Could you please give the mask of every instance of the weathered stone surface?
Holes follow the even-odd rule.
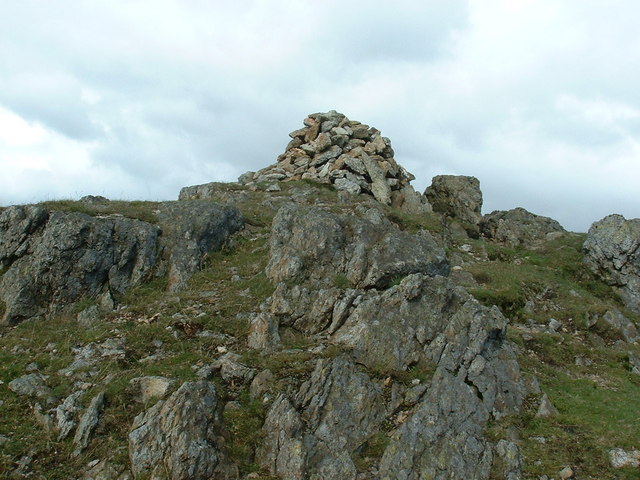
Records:
[[[238,477],[237,470],[229,461],[224,451],[223,430],[215,386],[208,381],[185,383],[166,400],[162,400],[135,418],[129,436],[129,454],[134,477],[150,475],[154,478],[164,478],[172,480],[188,479],[232,479]]]
[[[164,398],[168,391],[175,382],[174,380],[166,377],[158,376],[146,376],[144,377],[137,377],[130,380],[130,384],[136,393],[135,396],[136,400],[145,403],[151,400]]]
[[[76,425],[76,416],[80,409],[78,401],[85,392],[77,391],[68,396],[54,411],[55,421],[55,426],[58,431],[58,441],[62,440],[68,436],[71,431]]]
[[[88,447],[93,433],[99,422],[99,416],[104,406],[105,396],[104,392],[99,392],[92,400],[80,419],[73,441],[74,446],[75,448],[73,454],[75,456],[79,455],[84,450]]]
[[[396,207],[403,208],[405,197],[409,203],[415,200],[407,195],[392,195],[408,186],[415,177],[395,162],[390,140],[381,136],[379,131],[359,122],[351,121],[344,115],[334,111],[309,115],[304,121],[306,127],[290,133],[291,140],[288,144],[276,163],[257,172],[250,177],[241,178],[241,184],[252,185],[267,181],[284,181],[305,179],[334,184],[336,188],[355,195],[361,193],[371,195],[385,205],[391,204],[392,196]],[[184,188],[181,192],[180,198],[211,198],[215,184]],[[415,202],[409,207],[415,208]]]
[[[615,288],[625,303],[627,307],[640,314],[640,219],[626,220],[623,216],[614,214],[594,223],[589,230],[584,246],[585,254],[585,264],[604,281]]]
[[[559,412],[553,404],[548,397],[546,393],[544,393],[541,400],[538,410],[535,416],[538,417],[551,417],[558,416]]]
[[[610,463],[613,468],[636,467],[636,468],[640,466],[640,450],[625,451],[624,449],[616,448],[609,451],[609,455]]]
[[[357,471],[351,456],[377,429],[384,420],[384,409],[381,386],[374,382],[344,356],[331,360],[319,360],[310,379],[302,385],[292,402],[284,394],[278,397],[268,413],[263,430],[266,439],[256,454],[256,461],[271,473],[289,479],[319,478],[355,480]]]
[[[2,323],[14,324],[22,320],[41,315],[85,296],[97,296],[108,291],[114,294],[122,294],[129,287],[151,278],[157,262],[156,252],[159,228],[141,221],[123,218],[110,218],[100,219],[78,213],[50,212],[46,225],[29,237],[29,248],[21,250],[23,254],[18,259],[15,254],[0,254],[3,262],[8,268],[0,281],[0,295],[6,304],[6,310]],[[13,209],[25,209],[29,207],[11,207],[0,216],[0,236],[4,238],[6,229],[11,229],[10,217],[19,214]]]
[[[107,460],[101,460],[94,464],[94,462],[90,463],[88,468],[80,479],[85,480],[130,480],[131,478],[130,474],[126,471],[125,467],[121,465],[117,465],[112,463]]]
[[[417,272],[433,275],[446,275],[449,270],[444,251],[435,244],[428,234],[413,235],[400,231],[380,215],[374,215],[378,223],[353,215],[339,215],[314,207],[287,205],[280,209],[273,221],[271,243],[271,257],[266,269],[267,276],[275,283],[293,281],[311,286],[326,286],[326,279],[333,279],[339,274],[344,275],[354,288],[386,287],[393,278]]]
[[[445,278],[414,274],[406,277],[399,285],[380,293],[371,292],[365,295],[349,316],[342,327],[332,336],[332,341],[350,347],[359,362],[371,367],[382,364],[389,368],[403,370],[414,364],[431,364],[459,374],[479,392],[489,412],[498,417],[502,412],[516,410],[524,397],[524,390],[515,356],[505,341],[507,321],[495,307],[490,309],[481,305],[461,287],[455,287]]]
[[[228,352],[212,362],[212,369],[219,370],[222,378],[226,381],[239,380],[243,382],[250,382],[256,374],[256,370],[243,365],[240,361],[240,355],[230,352]]]
[[[640,332],[634,323],[627,318],[618,310],[614,309],[606,312],[603,316],[603,320],[615,333],[619,335],[627,342],[632,343],[640,340]]]
[[[19,395],[33,396],[41,398],[49,396],[51,393],[51,389],[46,385],[44,376],[38,373],[31,373],[33,374],[28,374],[15,379],[8,383],[8,388],[15,393]]]
[[[492,473],[494,477],[506,480],[521,480],[522,474],[523,459],[517,444],[503,439],[498,442],[495,447],[494,464],[492,468]]]
[[[162,203],[159,209],[158,218],[163,231],[162,243],[163,247],[169,250],[169,280],[168,287],[171,292],[183,289],[191,276],[200,269],[203,259],[208,252],[219,250],[229,236],[243,227],[244,221],[238,209],[208,202],[188,201]]]
[[[550,218],[533,214],[522,208],[517,208],[507,211],[495,211],[484,216],[480,224],[480,230],[483,236],[495,242],[513,247],[536,248],[555,234],[565,232],[562,226],[556,221]]]
[[[251,342],[255,344],[267,343],[265,333],[273,330],[275,325],[292,327],[299,331],[313,334],[328,329],[335,331],[348,315],[358,295],[354,289],[385,288],[392,282],[410,273],[421,272],[430,275],[447,274],[449,269],[444,252],[426,232],[414,235],[399,231],[377,210],[371,209],[362,213],[362,217],[354,215],[339,215],[314,207],[291,206],[283,206],[274,219],[271,240],[271,257],[266,269],[267,276],[278,285],[267,306],[268,310],[252,330]],[[258,340],[257,333],[262,332],[265,340]]]
[[[123,217],[93,217],[79,213],[55,211],[51,212],[39,207],[19,206],[8,208],[0,214],[0,265],[6,270],[0,281],[0,300],[5,304],[4,315],[0,323],[12,325],[29,318],[46,316],[85,296],[106,299],[111,303],[131,287],[169,272],[169,289],[175,290],[184,286],[187,280],[199,267],[207,252],[218,249],[230,234],[242,227],[243,221],[237,209],[205,202],[165,202],[160,204],[157,214],[161,226]]]
[[[436,480],[453,479],[484,479],[488,478],[492,462],[491,446],[484,438],[483,429],[490,417],[490,413],[477,396],[472,386],[467,385],[461,377],[440,367],[433,378],[431,386],[423,400],[409,417],[393,434],[380,463],[380,479],[415,480],[428,478]]]
[[[432,207],[434,211],[443,213],[456,218],[471,225],[479,225],[481,218],[482,196],[478,179],[470,176],[439,175],[433,178],[431,186],[427,187],[424,193]]]

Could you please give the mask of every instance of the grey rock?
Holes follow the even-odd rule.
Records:
[[[215,370],[220,370],[221,377],[226,381],[239,380],[245,382],[250,382],[256,374],[256,370],[243,365],[240,361],[240,355],[230,352],[223,355],[211,363],[211,365]]]
[[[266,312],[260,312],[253,316],[250,323],[248,338],[248,344],[249,348],[260,350],[275,350],[280,347],[279,324],[276,317]]]
[[[208,252],[220,249],[229,236],[243,227],[244,221],[238,209],[234,207],[220,205],[207,202],[189,201],[167,202],[161,204],[158,215],[163,234],[162,245],[170,251],[169,262],[169,278],[168,287],[170,291],[177,291],[184,288],[189,278],[201,268],[202,262]]]
[[[129,436],[129,456],[134,477],[150,476],[154,478],[207,480],[212,479],[231,479],[238,478],[237,468],[231,464],[224,450],[223,429],[215,386],[211,382],[202,381],[185,383],[166,400],[162,400],[135,418]]]
[[[270,258],[266,271],[267,277],[278,285],[268,304],[270,317],[262,316],[259,330],[264,332],[277,326],[290,326],[300,331],[313,334],[328,329],[335,331],[347,317],[354,301],[358,295],[353,288],[386,288],[393,282],[413,272],[422,272],[429,275],[447,274],[449,267],[443,250],[437,246],[428,233],[412,235],[399,230],[375,209],[365,211],[362,218],[354,215],[338,215],[318,208],[288,205],[281,208],[273,221]],[[326,280],[333,281],[335,286],[328,286]],[[256,345],[262,344],[256,339]]]
[[[368,174],[371,179],[371,190],[374,198],[384,205],[391,205],[391,189],[388,184],[383,170],[380,167],[376,161],[374,160],[363,150],[360,154],[360,157],[364,164]]]
[[[94,464],[90,464],[89,468],[83,473],[82,480],[130,480],[131,477],[124,466],[115,464],[107,460],[99,460]]]
[[[73,454],[74,456],[78,456],[81,452],[87,448],[89,444],[94,431],[98,424],[100,414],[104,406],[105,395],[104,392],[100,392],[92,399],[90,404],[81,417],[74,437],[73,442],[75,448]]]
[[[38,373],[31,373],[15,379],[8,383],[8,388],[18,395],[32,396],[42,398],[48,397],[51,393],[51,389],[45,384],[46,377]]]
[[[548,397],[546,393],[544,393],[541,400],[540,404],[535,416],[538,417],[551,417],[558,416],[559,412],[553,404]]]
[[[350,180],[346,178],[339,178],[335,180],[334,185],[337,190],[345,191],[353,195],[357,195],[361,192],[361,188],[357,183]]]
[[[175,382],[174,380],[166,377],[158,376],[146,376],[144,377],[137,377],[130,380],[129,382],[136,393],[135,398],[142,403],[146,403],[151,400],[164,398],[171,387]]]
[[[42,316],[84,296],[97,296],[108,290],[116,294],[122,294],[128,288],[151,278],[157,261],[156,252],[159,228],[141,221],[118,217],[100,219],[78,213],[50,212],[47,223],[29,237],[29,247],[21,256],[0,254],[0,258],[6,264],[11,262],[0,282],[0,296],[7,306],[2,323],[11,324],[36,316]],[[26,209],[30,207],[11,207],[0,216],[0,238],[11,230],[13,209]]]
[[[433,275],[447,275],[449,270],[444,252],[428,234],[412,235],[397,229],[389,222],[378,224],[353,215],[339,215],[314,207],[285,205],[278,212],[273,222],[270,246],[270,259],[265,272],[274,283],[294,281],[316,287],[326,285],[326,279],[332,279],[338,274],[344,274],[355,288],[384,287],[394,278],[417,272]]]
[[[432,206],[434,211],[443,213],[473,225],[478,225],[481,219],[482,195],[478,178],[467,176],[440,175],[433,178],[432,183],[425,191],[424,194]]]
[[[256,375],[253,380],[250,386],[250,395],[252,399],[258,399],[263,396],[266,392],[270,391],[274,386],[274,382],[275,378],[273,374],[270,370],[266,369]]]
[[[617,468],[632,467],[638,468],[640,465],[640,450],[626,451],[622,449],[618,448],[614,448],[609,451],[609,457],[610,463],[613,468]]]
[[[621,312],[615,309],[606,312],[602,317],[604,322],[617,334],[621,336],[627,342],[632,343],[640,340],[640,333],[634,323],[624,316]]]
[[[518,446],[513,442],[502,439],[496,444],[495,449],[494,465],[492,469],[495,478],[500,478],[506,480],[521,480],[522,476],[523,459]]]
[[[243,221],[237,209],[206,202],[185,202],[162,202],[157,213],[160,226],[119,216],[93,217],[79,213],[55,211],[49,212],[39,207],[11,207],[0,214],[0,263],[6,271],[0,279],[0,300],[7,306],[0,324],[15,324],[26,319],[47,316],[84,297],[100,298],[113,307],[113,301],[124,294],[129,288],[169,272],[169,289],[175,290],[184,286],[189,276],[196,272],[208,252],[219,248],[230,234],[242,227]]]
[[[71,349],[74,354],[74,359],[70,365],[58,371],[58,375],[68,376],[72,376],[79,370],[86,369],[100,362],[107,360],[124,360],[126,356],[125,340],[121,338],[109,338],[99,343],[92,342],[80,347],[72,347]]]
[[[623,216],[614,214],[594,223],[589,230],[586,240],[583,247],[586,253],[585,258],[585,263],[589,269],[619,293],[626,306],[635,312],[640,314],[640,219],[626,220]]]
[[[256,453],[256,461],[271,473],[288,479],[325,478],[355,479],[357,471],[350,455],[373,435],[384,420],[384,410],[381,387],[357,369],[354,364],[343,356],[332,360],[319,360],[310,379],[302,385],[293,402],[281,394],[275,401],[267,415],[263,429],[265,440]]]
[[[628,352],[628,359],[629,363],[632,373],[637,374],[635,375],[640,375],[640,356],[637,355],[632,352]]]
[[[495,211],[484,216],[480,224],[480,230],[483,236],[495,242],[513,247],[536,248],[540,246],[555,235],[560,235],[566,232],[558,222],[550,218],[533,214],[520,207],[506,211]]]
[[[483,429],[491,414],[479,400],[472,387],[466,384],[462,378],[455,376],[444,368],[439,368],[433,378],[431,387],[422,401],[408,418],[393,434],[380,462],[380,479],[416,480],[427,478],[440,480],[449,479],[485,479],[489,477],[492,461],[491,447],[483,435]]]
[[[78,313],[77,318],[78,324],[84,327],[89,327],[97,323],[101,320],[99,309],[97,305],[93,305]]]
[[[54,411],[55,423],[55,427],[58,432],[58,441],[60,441],[67,437],[76,425],[76,416],[80,409],[78,401],[85,393],[81,391],[77,391],[68,396]]]

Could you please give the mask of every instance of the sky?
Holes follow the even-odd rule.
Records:
[[[0,205],[75,198],[90,194],[116,199],[175,200],[182,186],[218,181],[235,181],[240,174],[273,164],[307,114],[335,110],[378,129],[391,140],[397,161],[417,177],[412,183],[420,193],[440,174],[471,175],[479,179],[484,198],[483,213],[520,207],[553,218],[571,231],[587,231],[591,223],[611,213],[640,218],[640,28],[640,3],[627,0],[399,0],[325,0],[321,2],[273,0],[82,0],[2,0],[0,7]]]

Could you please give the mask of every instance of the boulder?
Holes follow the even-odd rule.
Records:
[[[495,211],[484,216],[480,224],[480,230],[482,235],[491,241],[512,247],[521,247],[530,249],[538,247],[544,242],[553,238],[558,234],[566,232],[558,222],[550,218],[533,214],[521,207],[506,211]]]
[[[295,281],[299,285],[318,287],[327,285],[325,280],[343,276],[353,288],[386,288],[392,280],[417,272],[433,275],[448,275],[449,266],[444,252],[426,232],[414,235],[401,231],[375,209],[364,211],[362,216],[332,213],[317,207],[286,205],[279,210],[273,221],[270,245],[270,259],[265,272],[274,283]]]
[[[256,453],[256,461],[272,474],[283,478],[301,480],[307,478],[328,478],[355,480],[357,472],[352,456],[378,429],[385,418],[385,412],[381,385],[374,382],[346,357],[339,357],[332,360],[322,359],[318,361],[310,379],[302,385],[293,400],[282,394],[275,400],[268,413],[263,427],[264,441]]]
[[[206,254],[220,249],[229,236],[243,227],[244,221],[238,209],[228,206],[196,201],[162,202],[157,215],[163,232],[161,246],[169,251],[169,274],[168,290],[173,291],[179,291],[185,287],[189,278],[200,269]]]
[[[439,212],[455,218],[470,225],[474,226],[479,224],[481,220],[482,195],[479,180],[471,176],[440,175],[433,177],[431,186],[428,186],[424,193],[435,212]]]
[[[274,326],[288,326],[309,334],[317,333],[327,329],[333,331],[340,326],[359,297],[358,289],[384,289],[408,274],[418,272],[430,275],[448,275],[449,266],[444,253],[427,232],[412,234],[400,231],[375,208],[361,212],[362,216],[336,214],[317,207],[286,205],[279,210],[273,222],[270,246],[270,259],[265,271],[268,278],[277,285],[264,313],[257,317],[251,328],[250,343],[255,346],[273,344],[276,340]]]
[[[92,400],[80,419],[73,441],[73,443],[75,448],[72,456],[78,456],[81,452],[87,448],[90,442],[94,431],[98,424],[100,414],[104,406],[105,398],[104,392],[99,392]]]
[[[159,225],[119,216],[96,217],[74,212],[51,211],[35,206],[16,206],[8,208],[0,214],[0,265],[4,273],[0,279],[0,302],[4,304],[4,312],[0,324],[11,325],[30,318],[47,316],[84,297],[100,297],[109,305],[128,289],[158,276],[169,274],[169,290],[177,290],[185,286],[188,279],[200,266],[207,253],[218,249],[231,234],[242,227],[243,221],[238,209],[206,202],[166,202],[159,205],[157,212]]]
[[[184,383],[180,388],[165,400],[162,400],[135,418],[129,435],[129,455],[134,478],[147,477],[175,480],[188,478],[193,480],[228,479],[238,478],[237,468],[229,461],[224,449],[223,428],[215,386],[212,382],[201,381]]]
[[[589,230],[583,247],[585,251],[585,265],[601,279],[616,290],[627,307],[635,312],[640,314],[640,219],[626,220],[623,216],[614,214],[594,223]]]
[[[100,219],[79,213],[49,212],[46,221],[23,242],[24,247],[17,250],[10,248],[16,243],[9,241],[9,249],[0,250],[0,259],[7,269],[0,281],[0,297],[6,303],[5,313],[1,323],[12,324],[37,316],[43,316],[85,296],[97,296],[108,292],[121,295],[130,287],[151,278],[157,263],[157,246],[160,228],[141,221],[124,218],[110,218]],[[4,238],[9,231],[9,239],[16,237],[10,233],[15,228],[10,219],[28,216],[32,207],[10,207],[0,217],[0,238]]]

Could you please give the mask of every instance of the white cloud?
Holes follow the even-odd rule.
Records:
[[[354,119],[374,125],[392,139],[397,159],[417,176],[416,187],[422,190],[436,173],[477,175],[481,180],[487,209],[521,207],[556,218],[569,228],[585,230],[591,222],[613,211],[640,218],[640,203],[634,186],[639,178],[640,93],[634,80],[640,76],[640,35],[635,24],[640,8],[618,0],[538,0],[402,1],[394,3],[332,0],[321,3],[255,0],[246,2],[162,1],[111,2],[96,0],[64,5],[31,0],[6,1],[0,19],[0,123],[0,165],[7,174],[0,177],[1,204],[94,193],[123,198],[175,198],[181,185],[217,180],[232,180],[245,170],[255,170],[272,163],[287,143],[287,133],[299,127],[306,113],[336,108]]]

